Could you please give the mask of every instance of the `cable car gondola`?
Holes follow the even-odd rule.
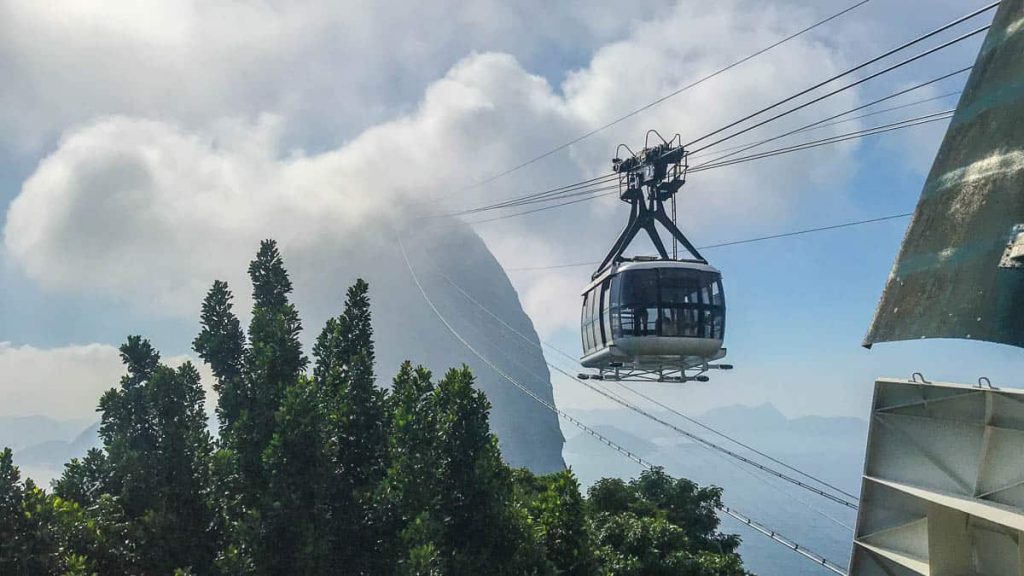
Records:
[[[675,194],[685,181],[686,150],[670,141],[648,148],[624,160],[613,159],[613,168],[619,175],[620,199],[632,206],[629,221],[583,292],[581,327],[583,350],[581,364],[598,372],[579,375],[584,378],[643,381],[707,381],[706,372],[711,369],[730,369],[729,365],[711,363],[724,357],[725,304],[721,273],[706,261],[675,225]],[[656,257],[623,258],[623,253],[641,229],[645,231],[660,254]],[[673,237],[673,253],[670,258],[654,224],[659,222]],[[691,258],[678,259],[677,242],[690,253]],[[672,199],[672,218],[665,210],[664,201]]]

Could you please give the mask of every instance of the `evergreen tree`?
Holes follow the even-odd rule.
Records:
[[[74,458],[66,464],[62,476],[53,482],[54,493],[63,499],[73,501],[87,507],[94,505],[110,484],[110,471],[106,455],[101,449],[91,448],[82,459]]]
[[[287,390],[279,413],[277,430],[265,455],[269,481],[265,498],[262,521],[267,545],[261,548],[257,564],[260,574],[285,574],[290,573],[312,575],[331,573],[329,561],[328,504],[325,491],[333,479],[329,475],[323,447],[323,428],[320,391],[314,379],[303,377]]]
[[[99,403],[102,414],[100,433],[106,451],[109,476],[107,489],[128,523],[131,536],[138,549],[135,570],[145,573],[169,573],[180,567],[207,573],[216,551],[216,535],[211,533],[213,516],[208,494],[211,441],[206,426],[203,392],[198,371],[188,362],[176,370],[159,363],[159,355],[146,340],[133,335],[121,348],[121,354],[128,371],[119,388],[106,392]],[[68,491],[74,485],[68,481]]]
[[[243,410],[247,409],[246,401],[248,396],[242,376],[244,364],[245,344],[245,336],[238,318],[234,315],[232,302],[233,296],[226,282],[215,281],[204,300],[202,307],[201,320],[202,331],[193,341],[193,349],[210,367],[215,377],[214,390],[218,393],[217,412],[220,425],[221,436],[225,437],[238,420]]]
[[[386,529],[390,544],[386,555],[392,558],[401,574],[429,574],[438,570],[437,543],[440,517],[438,491],[434,476],[437,468],[437,430],[431,400],[434,390],[430,372],[421,366],[413,368],[411,362],[405,361],[394,379],[388,401],[390,429],[388,433],[387,452],[388,468],[380,491],[379,504],[386,519]]]
[[[610,574],[640,575],[655,574],[694,576],[743,576],[747,574],[740,558],[734,551],[740,542],[737,536],[717,533],[718,521],[715,510],[720,503],[720,488],[700,488],[688,480],[671,478],[661,468],[643,472],[640,478],[627,483],[619,479],[603,479],[593,485],[589,492],[588,501],[599,563]]]
[[[442,533],[439,551],[444,571],[449,574],[527,574],[552,572],[553,568],[543,556],[543,550],[528,529],[525,513],[515,508],[510,470],[501,460],[496,438],[490,433],[489,424],[490,405],[483,393],[473,387],[474,379],[467,366],[449,371],[437,387],[433,399],[438,431],[438,493],[440,504]]]
[[[288,299],[292,286],[276,244],[273,240],[264,240],[256,257],[250,264],[249,273],[253,286],[253,312],[249,330],[249,349],[244,367],[245,395],[241,403],[244,407],[240,413],[231,435],[239,460],[248,503],[255,506],[265,485],[262,457],[276,429],[276,417],[286,390],[297,382],[307,363],[299,341],[301,322],[295,309]]]
[[[375,497],[386,470],[387,438],[386,393],[377,386],[374,373],[374,351],[368,285],[360,278],[349,288],[343,313],[327,323],[317,340],[314,352],[316,359],[315,373],[323,397],[326,455],[330,463],[332,479],[328,496],[331,509],[334,564],[347,566],[353,574],[380,573],[388,561],[383,550],[384,518],[376,504]]]
[[[13,463],[13,454],[10,448],[5,448],[0,454],[0,574],[12,574],[23,573],[25,561],[24,544],[26,537],[23,508],[24,500],[24,489],[20,480],[20,471]]]

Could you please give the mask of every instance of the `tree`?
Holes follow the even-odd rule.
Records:
[[[202,331],[193,341],[193,349],[210,367],[216,379],[214,390],[218,393],[217,412],[222,437],[228,433],[248,406],[246,400],[249,395],[244,388],[245,382],[242,377],[245,359],[245,336],[240,323],[233,311],[232,294],[225,282],[215,281],[204,300],[202,307],[201,320]]]
[[[536,476],[527,470],[515,470],[514,476],[518,499],[525,508],[548,558],[560,574],[585,576],[596,573],[598,569],[593,548],[593,537],[590,530],[586,502],[581,493],[579,484],[571,469],[543,476]]]
[[[388,560],[382,552],[384,520],[374,499],[387,467],[387,416],[385,392],[376,385],[374,370],[374,350],[368,284],[360,278],[348,289],[344,310],[341,315],[328,321],[313,350],[316,361],[315,374],[323,399],[325,430],[325,448],[332,475],[329,494],[332,522],[332,548],[335,552],[334,564],[347,566],[355,574],[380,573]]]
[[[276,244],[273,240],[263,240],[256,257],[250,264],[249,273],[253,286],[253,311],[249,329],[249,352],[245,358],[244,377],[246,381],[243,407],[231,436],[239,461],[248,504],[255,505],[265,484],[262,458],[276,428],[276,417],[286,390],[296,382],[308,363],[302,352],[299,336],[302,327],[297,311],[288,299],[292,286]]]
[[[381,484],[378,504],[385,519],[385,529],[391,543],[386,555],[392,558],[401,574],[430,574],[440,571],[437,548],[439,512],[438,488],[434,478],[438,461],[436,420],[432,410],[431,399],[435,390],[431,373],[420,365],[414,369],[409,361],[405,361],[393,381],[388,401],[389,425],[387,444],[387,471]]]
[[[178,568],[190,568],[200,572],[208,572],[216,550],[217,537],[212,533],[213,513],[208,497],[211,440],[207,431],[203,392],[198,371],[188,362],[175,370],[159,363],[159,355],[147,340],[132,335],[121,348],[121,356],[129,372],[122,379],[120,388],[111,389],[101,397],[100,408],[102,415],[100,433],[107,455],[105,467],[109,470],[105,488],[116,499],[114,503],[123,514],[138,551],[135,569],[144,573],[169,573]],[[83,474],[73,467],[63,488],[69,491],[80,490]]]
[[[326,491],[332,480],[328,473],[328,463],[324,453],[321,397],[316,380],[302,376],[298,382],[287,389],[278,417],[278,427],[265,455],[268,479],[262,519],[265,544],[260,549],[257,561],[258,571],[265,574],[284,574],[289,573],[313,575],[330,573],[328,523],[330,519]]]
[[[433,410],[437,418],[438,440],[438,483],[442,536],[438,547],[445,572],[451,574],[523,574],[552,572],[553,568],[544,557],[542,548],[528,529],[525,512],[515,507],[510,470],[501,460],[496,438],[489,430],[489,403],[483,393],[475,389],[473,376],[467,366],[449,371],[433,393]]]
[[[600,565],[610,574],[625,575],[741,576],[747,574],[735,549],[740,541],[735,535],[723,535],[717,531],[719,523],[715,510],[720,504],[721,489],[714,487],[701,488],[688,480],[671,478],[660,468],[642,472],[641,477],[628,483],[618,479],[602,479],[590,488],[588,500]]]
[[[740,542],[738,536],[721,534],[718,530],[720,523],[717,510],[722,504],[721,499],[722,489],[715,486],[701,487],[686,478],[673,478],[660,468],[645,471],[633,483],[639,497],[663,512],[666,520],[684,529],[688,539],[696,550],[729,554],[735,551]]]
[[[73,501],[87,507],[94,505],[110,484],[110,471],[106,455],[101,449],[91,448],[82,459],[74,458],[66,464],[62,476],[53,482],[54,493],[63,499]]]
[[[23,506],[24,502],[24,488],[20,481],[20,471],[13,463],[13,454],[10,448],[5,448],[0,454],[0,574],[14,574],[20,572],[25,562],[24,549],[25,532]]]

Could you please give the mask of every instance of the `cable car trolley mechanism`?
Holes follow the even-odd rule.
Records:
[[[675,195],[684,183],[687,169],[687,153],[679,143],[678,135],[668,142],[652,131],[663,142],[635,154],[622,144],[631,156],[613,159],[613,169],[619,176],[619,197],[631,206],[629,221],[583,291],[581,330],[583,346],[582,366],[597,371],[579,375],[585,379],[632,381],[708,381],[707,371],[714,369],[732,369],[731,365],[711,363],[724,357],[725,303],[720,272],[708,263],[677,227]],[[622,255],[640,231],[644,229],[659,255],[627,258]],[[672,235],[672,253],[670,257],[656,229],[657,222]],[[679,243],[689,252],[690,258],[678,258]],[[665,208],[665,200],[670,200],[671,217]]]

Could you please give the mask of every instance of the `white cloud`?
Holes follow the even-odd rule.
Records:
[[[340,249],[357,252],[364,238],[388,234],[388,214],[414,212],[423,205],[414,202],[442,198],[454,205],[479,202],[554,182],[574,181],[607,170],[607,159],[620,138],[632,142],[650,126],[683,131],[689,136],[736,117],[753,103],[768,102],[807,82],[807,67],[825,75],[837,66],[829,48],[805,37],[787,44],[774,59],[755,63],[723,82],[713,81],[573,148],[573,162],[553,161],[537,164],[530,172],[465,193],[464,186],[766,44],[790,28],[793,11],[729,1],[700,9],[683,4],[653,21],[635,25],[627,38],[599,49],[588,66],[570,73],[561,88],[525,71],[513,55],[490,53],[469,55],[426,88],[416,110],[371,127],[338,148],[317,154],[289,148],[283,135],[290,118],[265,114],[252,123],[224,113],[227,104],[210,105],[225,115],[199,129],[177,122],[122,116],[97,118],[66,132],[54,152],[42,161],[9,208],[4,234],[5,247],[31,278],[49,290],[91,292],[112,296],[153,312],[194,317],[202,293],[215,277],[243,286],[244,264],[261,238],[275,237],[286,246],[297,276],[316,274],[316,265]],[[837,191],[850,166],[850,147],[701,174],[686,186],[680,221],[699,238],[717,239],[735,229],[756,230],[784,218],[808,192],[824,182]],[[621,225],[622,211],[611,199],[581,206],[575,213],[554,211],[535,218],[512,220],[480,229],[500,260],[514,264],[599,258]],[[579,286],[589,275],[577,269],[524,276],[518,285],[527,310],[545,333],[576,322]],[[177,23],[151,41],[173,44],[200,32],[194,7],[169,17]],[[145,17],[129,9],[122,18],[144,20],[132,34],[147,37]],[[842,109],[857,100],[850,92],[833,105]],[[112,25],[84,17],[71,19],[95,27]],[[67,19],[56,19],[48,26],[71,27]],[[275,26],[287,26],[288,17],[278,17]],[[193,54],[178,45],[177,57]],[[203,82],[202,68],[190,79]]]
[[[163,0],[140,3],[129,0],[33,2],[0,0],[0,144],[33,151],[70,125],[87,121],[98,115],[119,114],[171,120],[190,128],[205,127],[226,114],[254,118],[266,112],[288,118],[287,130],[294,141],[321,146],[410,108],[426,85],[471,51],[505,51],[552,71],[602,42],[622,36],[630,24],[620,4],[610,0],[549,3],[535,0],[508,3],[497,0],[408,2],[392,0],[359,3],[306,0],[291,2],[258,2]],[[655,2],[631,10],[633,18],[654,12],[667,2]]]
[[[0,416],[37,414],[59,419],[84,419],[96,417],[96,409],[100,396],[107,390],[118,385],[124,370],[116,347],[98,343],[51,348],[12,345],[8,342],[0,342],[0,396],[4,400],[0,407]],[[204,364],[198,363],[207,391],[208,409],[212,409],[212,396],[209,387],[213,378]],[[190,359],[183,356],[162,359],[169,366],[177,366]]]

